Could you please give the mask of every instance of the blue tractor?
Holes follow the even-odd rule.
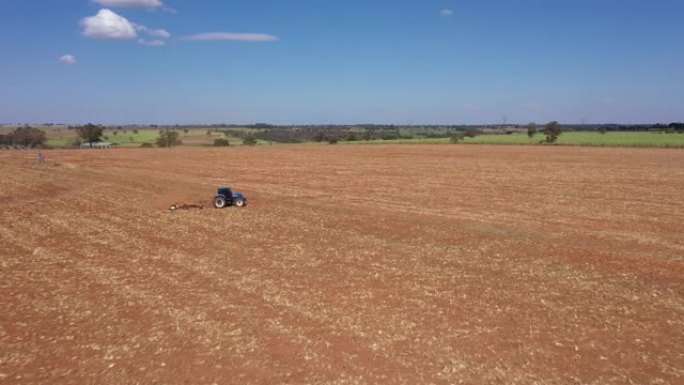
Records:
[[[241,192],[233,192],[229,186],[220,186],[215,197],[213,202],[215,208],[223,208],[229,206],[243,207],[246,205],[247,201]]]

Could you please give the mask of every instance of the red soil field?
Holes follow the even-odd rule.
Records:
[[[684,150],[522,146],[428,145],[326,145],[322,146],[268,146],[216,149],[189,148],[46,151],[46,164],[32,163],[33,152],[0,152],[0,384],[673,384],[684,384]],[[171,203],[208,203],[220,184],[230,184],[249,198],[247,208],[167,211]]]

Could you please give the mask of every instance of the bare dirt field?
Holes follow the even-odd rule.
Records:
[[[521,146],[407,145],[353,146],[274,146],[215,149],[190,148],[47,151],[47,164],[32,164],[33,152],[0,152],[0,384],[670,384],[684,384],[684,150]],[[249,198],[248,207],[169,212],[166,208],[174,202],[209,201],[219,184],[231,184]]]

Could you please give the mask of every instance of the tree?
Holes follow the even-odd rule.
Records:
[[[535,123],[530,123],[526,126],[527,130],[527,134],[529,138],[533,138],[537,131],[537,127]]]
[[[39,146],[43,145],[46,139],[45,136],[45,132],[39,129],[29,126],[24,126],[22,127],[18,127],[13,133],[9,134],[5,140],[9,143],[16,145],[29,146]]]
[[[314,141],[319,142],[326,140],[326,136],[324,132],[320,131],[318,131],[314,134],[313,139]]]
[[[462,133],[457,133],[450,135],[449,139],[451,143],[457,143],[465,138],[465,135]]]
[[[218,147],[226,147],[230,145],[229,141],[225,139],[219,138],[220,139],[215,139],[213,143],[213,146]]]
[[[668,125],[668,127],[669,127],[675,130],[676,130],[677,133],[684,133],[684,123],[679,123],[673,122]]]
[[[243,141],[243,145],[253,146],[257,144],[257,141],[252,135],[248,135]]]
[[[557,121],[553,121],[546,124],[543,132],[546,137],[546,143],[555,143],[557,139],[562,133],[562,127]]]
[[[187,136],[189,132],[190,131],[186,128],[184,129],[183,130],[184,134]]]
[[[465,132],[465,137],[471,138],[475,138],[479,133],[480,135],[480,130],[476,128],[467,128]]]
[[[171,147],[176,146],[182,144],[182,143],[178,138],[179,135],[178,132],[170,130],[164,130],[166,131],[161,131],[159,136],[156,141],[157,147]]]
[[[102,126],[91,124],[93,123],[89,123],[85,125],[78,127],[78,135],[82,138],[84,142],[88,142],[91,148],[94,142],[99,142],[100,138],[103,134],[103,130]]]

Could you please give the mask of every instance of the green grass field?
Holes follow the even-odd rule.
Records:
[[[558,139],[558,144],[563,145],[598,146],[651,147],[663,147],[684,148],[684,134],[675,133],[669,134],[658,132],[609,132],[603,135],[597,132],[573,131],[563,133]],[[147,128],[135,130],[130,129],[119,129],[116,135],[113,129],[106,129],[102,140],[107,141],[122,147],[138,147],[145,143],[153,144],[159,135],[158,129]],[[480,135],[473,138],[465,138],[459,143],[472,144],[531,145],[536,145],[545,138],[540,132],[531,138],[522,133],[508,135],[499,134],[491,135]],[[176,130],[184,146],[211,146],[214,140],[220,138],[229,140],[231,146],[242,145],[242,138],[228,137],[219,132],[212,132],[211,136],[207,136],[207,127],[189,129],[187,134],[180,129]],[[46,131],[48,139],[46,145],[53,147],[70,147],[77,138],[76,132],[60,126],[46,127],[35,126]],[[375,140],[367,141],[361,140],[348,142],[340,140],[339,145],[362,144],[446,144],[451,142],[448,138],[418,138],[411,139]],[[281,143],[258,140],[258,145],[280,145]],[[14,127],[4,126],[0,133],[9,133]],[[247,128],[230,128],[237,131],[255,131]],[[303,144],[327,144],[327,142],[316,143],[312,142]]]
[[[684,147],[684,134],[673,133],[669,134],[654,132],[609,132],[605,134],[594,132],[565,132],[558,139],[558,144],[565,145],[596,146],[639,147]],[[545,138],[542,134],[537,134],[531,139],[525,134],[502,135],[482,135],[471,138],[466,138],[458,143],[475,144],[525,145],[536,145]],[[356,143],[369,144],[437,144],[450,143],[449,138],[425,138],[420,139],[373,140],[369,141],[339,142],[341,144],[352,144]]]
[[[596,146],[618,146],[641,147],[684,147],[684,134],[673,133],[669,134],[654,132],[609,132],[605,134],[601,134],[596,132],[565,132],[558,139],[558,144],[571,145]],[[545,138],[542,134],[537,134],[532,138],[528,138],[527,134],[513,134],[511,135],[484,135],[473,138],[466,138],[462,143],[495,144],[536,144]]]
[[[114,130],[108,129],[103,134],[102,141],[106,141],[121,147],[139,147],[144,143],[154,144],[159,136],[159,130],[155,129],[139,129],[137,133],[130,129],[125,131],[119,129],[117,134],[114,134]],[[200,129],[190,129],[187,134],[181,130],[176,130],[179,134],[179,138],[185,146],[205,146],[212,145],[215,139],[227,139],[231,145],[242,145],[242,139],[233,137],[227,137],[221,133],[216,132],[212,132],[210,137],[206,135],[207,129],[204,128]],[[69,147],[78,139],[75,131],[63,129],[58,132],[52,131],[48,131],[48,139],[46,145],[54,147]]]

